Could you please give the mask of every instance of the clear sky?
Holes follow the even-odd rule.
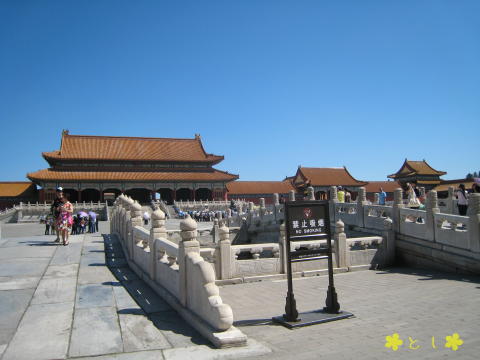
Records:
[[[468,172],[479,171],[480,65],[480,1],[448,0],[330,0],[307,0],[130,1],[114,0],[76,1],[0,0],[0,142],[2,149],[0,181],[26,180],[25,173],[48,167],[40,152],[59,149],[61,129],[69,129],[71,134],[191,138],[200,133],[207,152],[224,155],[226,159],[215,167],[240,175],[240,180],[280,180],[295,173],[298,165],[316,167],[347,167],[353,176],[361,180],[382,180],[399,169],[405,159],[426,160],[435,168],[448,172],[444,179],[463,178]]]

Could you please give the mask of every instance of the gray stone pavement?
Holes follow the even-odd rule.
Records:
[[[114,237],[89,234],[74,236],[67,247],[52,244],[53,236],[43,236],[43,226],[31,224],[2,224],[2,238],[0,242],[0,355],[1,359],[63,359],[67,358],[112,360],[137,359],[221,359],[229,358],[319,359],[477,359],[480,352],[480,277],[468,277],[408,268],[398,268],[387,271],[363,271],[335,275],[335,284],[342,309],[354,313],[354,318],[291,330],[271,322],[271,317],[283,314],[287,285],[285,280],[222,286],[220,290],[224,302],[232,306],[237,327],[249,336],[249,347],[233,349],[214,349],[126,267],[120,245]],[[323,307],[328,283],[326,276],[294,279],[294,290],[299,312],[315,310]],[[457,332],[464,342],[456,352],[445,347],[445,337]],[[385,337],[398,333],[403,343],[396,352],[385,347]],[[101,223],[101,231],[106,234],[108,223]],[[435,342],[436,349],[432,348],[432,336]]]
[[[34,224],[2,224],[3,231],[0,246],[0,358],[4,360],[17,359],[45,359],[88,358],[92,356],[96,359],[164,359],[184,358],[193,352],[209,359],[223,353],[227,357],[232,351],[227,349],[218,352],[160,298],[126,267],[120,244],[115,238],[100,234],[107,232],[108,224],[102,223],[99,233],[71,236],[69,247],[53,243],[54,235],[43,235],[43,226]],[[237,351],[236,355],[256,353],[250,349]]]
[[[235,325],[248,336],[262,342],[272,349],[272,353],[258,358],[291,359],[433,359],[441,358],[456,359],[478,359],[480,352],[480,277],[461,276],[415,269],[395,268],[388,271],[362,271],[335,275],[335,284],[341,308],[354,314],[355,318],[342,320],[290,330],[271,322],[270,318],[283,314],[288,283],[284,280],[223,286],[220,290],[223,301],[232,306],[235,316]],[[329,277],[319,277],[294,279],[293,286],[299,312],[318,310],[324,306]],[[385,337],[398,332],[404,343],[395,351],[385,347]],[[457,332],[464,343],[455,351],[445,347],[445,337]],[[436,347],[432,348],[432,336]]]

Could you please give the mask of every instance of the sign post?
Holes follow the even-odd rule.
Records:
[[[280,323],[285,326],[292,328],[337,320],[353,316],[351,313],[340,311],[340,307],[334,285],[332,251],[329,211],[329,206],[328,201],[313,201],[285,202],[285,215],[287,266],[287,278],[288,286],[284,316],[274,317],[273,320]],[[293,289],[292,263],[324,259],[328,259],[328,264],[329,282],[326,301],[326,306],[321,310],[299,314],[297,310]],[[292,243],[299,242],[303,244],[315,240],[326,240],[326,243],[309,249],[302,248],[296,249],[299,246],[293,246],[294,251],[292,251]]]

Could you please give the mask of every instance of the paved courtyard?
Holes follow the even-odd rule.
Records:
[[[292,330],[272,323],[270,318],[284,313],[286,281],[273,281],[224,286],[220,290],[224,302],[232,306],[237,326],[251,338],[249,347],[242,349],[214,349],[126,267],[119,244],[108,234],[108,223],[100,223],[102,234],[86,234],[72,237],[70,246],[65,247],[52,244],[53,236],[43,236],[43,226],[36,224],[2,224],[2,237],[0,241],[0,355],[1,359],[62,359],[69,358],[88,359],[221,359],[225,358],[320,359],[477,359],[480,352],[480,277],[469,277],[397,267],[388,271],[365,271],[335,275],[335,284],[342,309],[354,313],[354,318]],[[324,305],[328,277],[294,279],[294,289],[299,311],[317,310]],[[403,343],[396,352],[385,347],[385,337],[398,333]],[[456,352],[445,347],[445,337],[458,333],[463,341]]]
[[[404,268],[396,268],[389,271],[362,271],[335,275],[335,284],[341,308],[354,314],[353,318],[291,330],[271,322],[271,317],[283,314],[287,287],[286,280],[223,286],[220,291],[224,302],[230,304],[234,311],[237,326],[246,334],[270,347],[273,353],[258,358],[293,359],[436,359],[440,358],[457,359],[478,359],[480,352],[480,277],[465,277],[442,273]],[[329,277],[322,277],[294,279],[293,285],[298,311],[302,312],[320,309],[324,306]],[[385,337],[398,333],[404,344],[395,351],[385,348]],[[464,343],[455,351],[445,347],[445,337],[457,332]],[[435,345],[436,349],[432,348],[432,336]]]

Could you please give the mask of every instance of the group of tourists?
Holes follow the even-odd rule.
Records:
[[[343,186],[339,186],[338,189],[337,194],[338,202],[341,203],[348,203],[352,202],[352,197],[351,192],[346,188],[341,187]]]
[[[81,212],[73,216],[73,221],[71,233],[72,235],[88,233],[94,233],[98,231],[98,221],[97,214],[91,211],[87,213]]]
[[[51,215],[48,215],[45,219],[45,235],[56,233],[56,237],[55,242],[65,245],[69,245],[69,235],[83,234],[84,232],[94,233],[98,231],[98,219],[97,214],[92,211],[87,213],[82,211],[74,215],[73,212],[73,206],[64,194],[62,186],[56,189],[56,197],[51,206]]]

